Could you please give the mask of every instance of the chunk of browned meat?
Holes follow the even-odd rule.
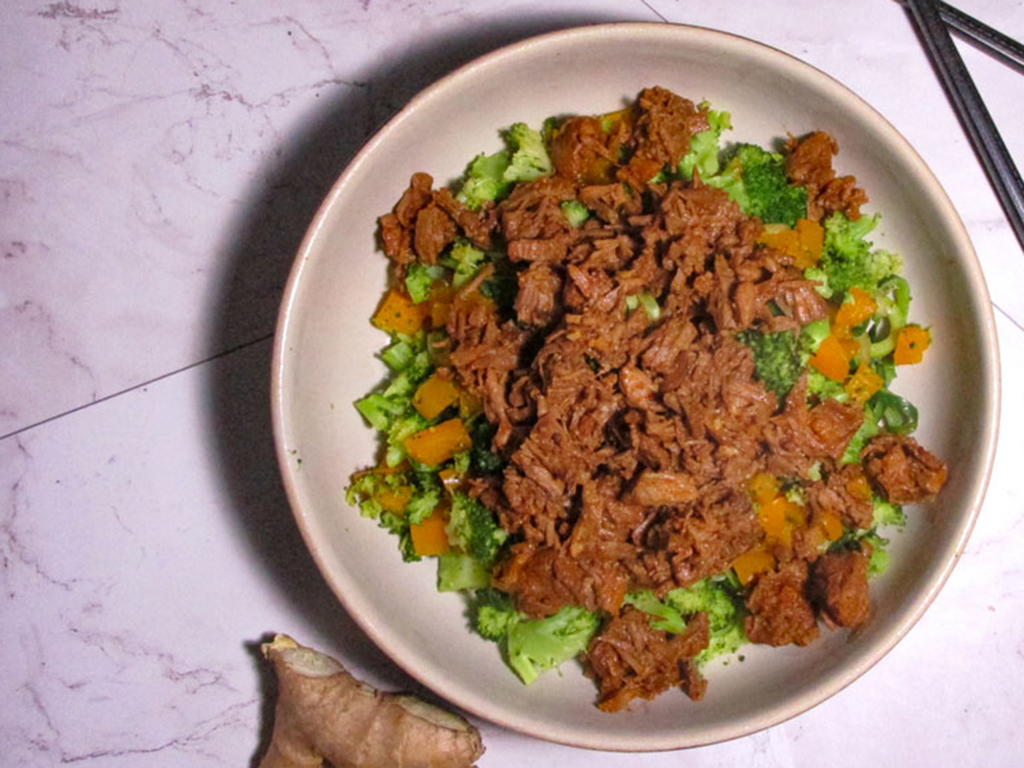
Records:
[[[633,215],[640,212],[642,203],[639,193],[631,191],[622,183],[585,186],[579,191],[579,200],[596,214],[603,221],[610,223],[619,223],[625,216]]]
[[[646,88],[640,93],[638,102],[640,113],[636,123],[635,135],[637,156],[675,167],[684,154],[688,151],[692,135],[708,128],[706,111],[697,109],[693,102],[660,87]]]
[[[776,646],[791,644],[806,646],[818,637],[819,631],[813,610],[805,595],[808,572],[807,564],[802,561],[793,561],[783,566],[777,571],[760,576],[746,601],[746,606],[750,613],[744,620],[744,629],[751,642]]]
[[[686,504],[695,500],[699,494],[696,485],[691,475],[679,472],[657,472],[648,470],[640,474],[630,494],[630,499],[636,503],[646,506],[660,506]]]
[[[593,117],[572,117],[557,128],[551,143],[551,158],[557,174],[574,182],[593,184],[607,183],[613,179],[618,156],[618,143],[612,144],[615,138],[604,131],[599,120]]]
[[[430,203],[432,199],[432,178],[429,174],[418,172],[412,175],[409,186],[395,206],[394,213],[400,225],[407,228],[412,226],[419,211]]]
[[[709,623],[705,613],[694,614],[681,634],[673,636],[662,630],[651,628],[652,616],[638,610],[626,608],[620,616],[613,618],[591,642],[586,653],[586,664],[599,683],[599,708],[609,713],[623,710],[635,698],[651,699],[672,687],[685,684],[686,691],[692,698],[699,699],[705,690],[694,668],[685,668],[685,664],[708,645],[709,637]]]
[[[562,287],[562,278],[554,269],[541,263],[530,265],[526,271],[519,274],[518,280],[519,288],[514,305],[517,318],[519,322],[537,326],[547,325],[556,315],[556,303]]]
[[[948,470],[946,464],[922,447],[911,437],[885,433],[877,436],[870,441],[862,453],[862,460],[868,477],[882,489],[890,502],[905,504],[922,502],[932,499],[941,489],[947,480]]]
[[[838,153],[838,146],[833,138],[825,132],[819,131],[810,134],[802,140],[790,140],[786,162],[787,175],[791,183],[805,186],[808,191],[808,218],[817,222],[834,211],[842,211],[851,221],[860,218],[860,206],[868,201],[866,193],[856,186],[856,179],[852,176],[837,178],[832,166],[832,157]]]
[[[414,231],[413,245],[419,261],[424,264],[431,265],[436,264],[438,256],[456,237],[457,229],[455,222],[443,209],[433,203],[419,210],[416,216]]]
[[[517,185],[508,197],[499,204],[497,210],[501,231],[506,241],[523,240],[551,239],[567,233],[572,229],[560,206],[560,202],[576,199],[576,187],[571,181],[558,177],[542,178],[530,183]]]
[[[825,554],[813,564],[808,588],[808,592],[814,605],[818,608],[825,623],[830,626],[839,626],[851,628],[864,624],[869,618],[871,609],[868,582],[868,558],[859,550]]]

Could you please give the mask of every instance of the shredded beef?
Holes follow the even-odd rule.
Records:
[[[651,699],[672,687],[682,685],[693,700],[702,698],[705,686],[690,659],[707,646],[709,639],[709,624],[706,614],[698,613],[693,616],[682,633],[674,636],[664,631],[651,627],[651,617],[639,610],[628,608],[610,622],[590,643],[586,656],[587,665],[600,682],[599,707],[606,712],[621,711],[635,698]]]
[[[818,616],[830,627],[859,627],[869,615],[866,554],[856,551],[825,554],[840,522],[847,531],[873,527],[872,488],[896,504],[933,498],[946,480],[946,466],[910,438],[881,433],[862,452],[863,465],[840,463],[852,438],[864,422],[864,407],[856,401],[809,397],[805,372],[782,400],[759,379],[751,349],[736,337],[742,329],[798,334],[804,324],[829,317],[830,306],[787,256],[757,243],[765,227],[717,187],[660,173],[676,166],[694,134],[708,127],[706,110],[662,88],[649,88],[633,107],[603,118],[567,118],[554,130],[551,151],[555,174],[513,186],[506,199],[470,210],[447,189],[433,190],[431,176],[416,173],[392,212],[380,218],[380,239],[399,277],[413,260],[435,265],[459,236],[483,248],[504,248],[509,261],[485,266],[451,297],[435,352],[446,354],[446,375],[475,397],[495,430],[491,448],[504,461],[502,470],[468,480],[468,490],[494,512],[511,541],[493,574],[493,585],[513,596],[517,609],[531,617],[547,617],[569,604],[608,614],[604,630],[591,642],[586,660],[599,685],[601,708],[612,711],[676,685],[698,699],[706,686],[692,658],[708,643],[708,619],[698,613],[678,637],[652,628],[648,615],[622,605],[628,590],[652,589],[658,596],[728,570],[740,555],[763,549],[776,565],[747,583],[745,631],[753,643],[806,645],[818,637]],[[837,210],[855,220],[866,198],[853,177],[837,177],[831,163],[838,146],[820,131],[789,143],[785,157],[788,179],[808,188],[808,217],[817,221]],[[807,501],[786,542],[767,538],[747,484],[759,472],[800,486]],[[572,226],[561,206],[568,200],[584,204],[592,215]],[[519,292],[503,304],[494,291],[503,280]]]

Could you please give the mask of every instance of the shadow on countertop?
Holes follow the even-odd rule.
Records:
[[[491,26],[474,25],[415,43],[403,56],[357,78],[358,83],[323,101],[317,113],[259,170],[250,198],[242,202],[231,241],[237,244],[223,256],[225,277],[208,347],[215,353],[234,352],[210,368],[212,392],[208,410],[222,471],[241,535],[270,574],[287,600],[297,607],[320,636],[333,639],[330,647],[322,648],[345,663],[373,671],[372,683],[437,699],[404,673],[376,647],[341,606],[318,571],[295,525],[280,478],[272,438],[269,380],[273,330],[282,292],[296,251],[318,207],[341,171],[372,133],[423,88],[464,63],[501,46],[545,32],[613,20],[590,15],[565,15],[494,22]],[[258,756],[266,749],[272,724],[274,683],[265,665],[258,661],[264,695]],[[262,632],[289,631],[287,627],[254,627],[247,649],[258,660]]]

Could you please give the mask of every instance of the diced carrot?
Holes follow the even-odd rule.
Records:
[[[870,318],[877,310],[877,304],[870,294],[858,288],[850,288],[850,294],[854,301],[843,303],[839,308],[835,321],[835,326],[849,330],[859,325]]]
[[[436,372],[417,388],[412,400],[413,405],[419,413],[428,419],[433,419],[442,413],[448,407],[458,402],[460,394],[460,388],[450,379],[442,376]]]
[[[746,585],[758,574],[769,572],[775,568],[776,561],[772,554],[762,549],[755,549],[741,555],[733,562],[732,566],[741,584]]]
[[[449,550],[449,543],[445,529],[447,522],[444,515],[441,511],[436,511],[422,523],[410,525],[410,533],[414,550],[418,556],[431,556],[443,554]]]
[[[422,328],[428,308],[425,304],[416,305],[408,295],[395,287],[387,292],[371,322],[378,328],[385,331],[406,334],[414,334]]]
[[[747,481],[747,487],[752,499],[755,503],[762,504],[769,502],[778,495],[779,487],[777,480],[770,474],[763,472],[758,472]]]
[[[863,404],[884,386],[884,380],[870,366],[862,363],[857,369],[856,373],[846,382],[844,388],[850,398]]]
[[[893,360],[896,365],[915,364],[921,362],[924,352],[930,344],[930,334],[928,330],[914,325],[909,325],[902,328],[897,338],[896,347]]]
[[[472,441],[460,418],[453,418],[415,433],[404,440],[405,451],[416,461],[433,467],[451,458],[456,453],[472,447]]]
[[[814,355],[809,360],[810,365],[827,377],[840,382],[845,381],[849,372],[849,366],[852,355],[844,346],[836,334],[832,333],[822,341]]]

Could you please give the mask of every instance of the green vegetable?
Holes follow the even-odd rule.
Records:
[[[440,501],[443,488],[434,472],[416,472],[413,477],[413,494],[406,506],[405,514],[410,524],[420,524],[430,516]]]
[[[498,199],[504,196],[510,184],[503,176],[509,165],[509,152],[504,150],[491,155],[479,154],[469,165],[463,185],[456,197],[469,208],[475,210],[484,202]]]
[[[499,527],[492,512],[478,500],[458,492],[453,494],[449,521],[446,531],[450,544],[455,548],[471,556],[488,567],[493,563],[500,548],[507,538],[507,533]]]
[[[824,222],[825,234],[822,255],[818,265],[804,271],[805,277],[822,283],[817,289],[825,298],[844,293],[854,286],[873,294],[882,280],[900,271],[902,263],[898,255],[879,249],[872,249],[872,243],[864,238],[877,226],[880,215],[860,217],[857,221],[851,221],[842,212],[835,212]]]
[[[751,328],[736,335],[737,339],[749,347],[753,356],[756,375],[768,390],[775,393],[781,404],[801,373],[801,362],[798,354],[797,341],[791,333],[785,331],[774,333],[765,333]]]
[[[882,574],[887,569],[889,562],[889,555],[885,548],[889,545],[889,540],[881,537],[872,531],[862,537],[862,541],[867,543],[873,548],[868,563],[868,576],[871,577]]]
[[[867,442],[878,433],[879,429],[877,418],[872,409],[866,405],[864,409],[864,422],[850,440],[839,463],[843,465],[860,463],[860,454]]]
[[[526,617],[516,610],[511,595],[492,588],[477,590],[472,608],[474,627],[479,634],[485,638],[494,641],[504,640],[512,628]]]
[[[486,254],[481,250],[475,247],[468,240],[460,239],[452,247],[448,255],[443,261],[444,265],[455,270],[451,281],[454,288],[459,288],[470,281],[475,275],[486,259]]]
[[[819,320],[810,322],[801,329],[799,340],[799,345],[802,364],[806,364],[806,360],[815,353],[825,338],[829,336],[831,332],[829,320],[826,318]]]
[[[709,620],[709,645],[695,657],[696,663],[702,666],[716,657],[734,652],[748,641],[743,628],[743,613],[729,591],[726,582],[710,579],[704,579],[686,588],[678,588],[667,593],[664,601],[658,600],[651,591],[635,592],[627,595],[624,602],[655,617],[651,622],[652,627],[674,634],[683,633],[688,619],[697,612],[705,612]]]
[[[793,227],[797,220],[807,216],[807,192],[804,187],[787,183],[784,159],[781,154],[769,152],[753,144],[741,144],[736,147],[734,155],[720,175],[704,179],[705,183],[723,189],[737,202],[745,214],[760,217],[764,223],[780,223]]]
[[[661,318],[661,308],[654,296],[647,292],[642,292],[628,296],[625,301],[628,312],[634,311],[639,307],[643,308],[647,317],[650,322],[655,322]]]
[[[529,685],[543,672],[573,658],[585,650],[601,623],[598,615],[577,606],[565,606],[555,614],[545,619],[520,621],[510,628],[507,635],[507,651],[509,664],[525,684]]]
[[[418,350],[408,341],[398,338],[381,353],[381,358],[393,371],[398,372],[403,370],[410,366]]]
[[[916,430],[918,422],[918,410],[912,403],[890,391],[883,389],[878,392],[868,401],[867,405],[885,427],[887,431],[899,434],[910,434]]]
[[[897,504],[890,503],[873,494],[872,496],[873,516],[873,523],[875,527],[882,526],[897,526],[901,527],[906,525],[906,517],[901,506]]]
[[[719,156],[719,142],[722,132],[732,128],[729,112],[708,110],[707,114],[709,128],[693,135],[690,140],[689,150],[679,162],[679,172],[684,181],[692,178],[693,171],[696,167],[701,178],[710,177],[718,173],[720,167]]]
[[[437,280],[443,280],[445,276],[444,269],[439,266],[428,266],[418,263],[413,263],[407,267],[405,282],[409,295],[414,304],[419,304],[429,296],[432,285]]]
[[[502,459],[491,450],[493,437],[497,428],[481,415],[473,419],[467,426],[473,443],[469,452],[470,462],[470,467],[475,471],[482,474],[491,474],[501,470],[504,466]]]
[[[514,123],[505,134],[506,140],[513,151],[508,167],[504,171],[502,177],[505,182],[530,181],[552,174],[553,165],[546,148],[543,137],[540,132],[529,128],[525,123]]]
[[[590,211],[583,203],[577,200],[567,200],[560,203],[560,207],[571,227],[580,227],[590,217]]]
[[[819,402],[828,399],[834,399],[844,403],[849,397],[842,383],[829,378],[813,368],[808,368],[808,382],[807,391],[808,397],[815,396]]]
[[[438,556],[438,576],[437,587],[439,592],[445,592],[482,589],[488,587],[490,583],[490,570],[488,566],[469,556],[459,553],[450,551]]]

